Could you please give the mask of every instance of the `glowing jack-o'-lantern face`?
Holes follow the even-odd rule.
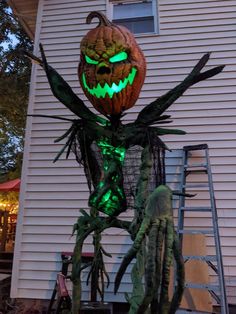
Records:
[[[81,85],[87,97],[91,102],[95,109],[105,115],[119,115],[125,110],[132,107],[135,103],[138,97],[145,78],[146,68],[146,64],[144,56],[141,50],[137,44],[132,34],[124,27],[112,24],[104,15],[98,12],[91,12],[87,18],[87,24],[95,17],[99,18],[100,23],[96,28],[91,30],[82,40],[81,45],[81,60],[79,66],[79,77]]]

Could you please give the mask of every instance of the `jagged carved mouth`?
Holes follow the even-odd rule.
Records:
[[[124,89],[125,89],[128,84],[132,85],[137,72],[137,69],[133,67],[131,71],[127,77],[122,80],[120,80],[119,84],[117,84],[113,82],[111,86],[108,85],[108,83],[105,83],[103,87],[99,82],[96,87],[90,88],[88,85],[86,81],[86,78],[84,72],[82,75],[82,80],[83,84],[86,89],[91,95],[96,97],[99,98],[105,98],[107,94],[111,99],[115,93],[118,93]]]

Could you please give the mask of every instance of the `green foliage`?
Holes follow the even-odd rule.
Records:
[[[23,57],[21,53],[21,49],[32,50],[32,42],[25,33],[17,20],[13,15],[5,0],[0,2],[0,174],[5,175],[2,179],[14,178],[18,177],[20,174],[23,146],[23,142],[26,118],[28,99],[30,75],[31,66],[30,61]]]
[[[5,209],[11,213],[16,212],[17,208],[18,210],[19,196],[19,192],[13,191],[11,192],[0,192],[0,200],[1,208]]]

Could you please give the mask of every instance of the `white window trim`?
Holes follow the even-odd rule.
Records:
[[[159,7],[158,0],[153,0],[152,2],[154,17],[154,32],[144,33],[137,33],[133,35],[136,37],[145,36],[156,35],[160,35],[159,18]],[[108,0],[106,0],[106,14],[109,20],[112,21],[113,19],[113,4]],[[125,3],[125,0],[124,1]]]

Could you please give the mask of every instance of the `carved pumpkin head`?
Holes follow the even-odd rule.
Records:
[[[103,114],[113,116],[120,115],[123,111],[133,107],[138,97],[145,78],[146,68],[146,62],[143,54],[129,30],[124,27],[113,24],[102,14],[98,12],[91,12],[88,16],[86,22],[89,24],[94,17],[98,17],[100,24],[94,29],[90,30],[81,42],[81,58],[78,71],[80,82],[84,92],[96,110]]]

